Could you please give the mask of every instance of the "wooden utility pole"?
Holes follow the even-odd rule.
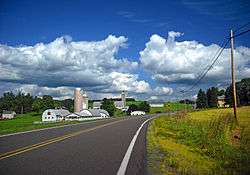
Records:
[[[234,68],[235,70],[234,63],[234,43],[233,43],[234,41],[233,30],[231,30],[230,38],[231,44],[231,69],[232,73],[231,71],[232,77],[232,82],[233,98],[233,102],[234,116],[237,122],[237,101],[236,92],[235,77]]]

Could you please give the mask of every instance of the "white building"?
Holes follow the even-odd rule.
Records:
[[[101,105],[102,103],[98,101],[94,101],[96,102],[93,102],[93,109],[100,109],[101,107]]]
[[[17,114],[13,111],[3,111],[2,116],[1,118],[4,119],[11,119],[15,117],[16,115]]]
[[[110,117],[108,112],[106,110],[100,109],[85,109],[80,112],[78,113],[67,114],[69,115],[65,116],[65,120],[69,121],[76,120],[80,121],[87,120],[92,120],[99,119],[108,118]]]
[[[59,121],[63,120],[65,116],[69,115],[71,113],[67,110],[63,109],[48,109],[44,111],[42,115],[42,121],[45,122],[55,121]]]
[[[118,109],[123,110],[121,111],[125,111],[129,108],[126,106],[126,91],[122,91],[121,96],[121,100],[115,101],[114,102],[115,107]]]
[[[145,112],[143,111],[134,111],[129,114],[132,116],[145,115]]]
[[[162,103],[150,103],[150,105],[149,103],[150,107],[164,107],[164,104]]]

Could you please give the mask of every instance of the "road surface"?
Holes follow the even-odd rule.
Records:
[[[7,175],[22,174],[27,175],[31,174],[40,175],[50,174],[55,175],[75,175],[79,174],[96,175],[105,174],[109,175],[116,174],[121,166],[125,155],[131,142],[141,125],[147,120],[154,116],[146,116],[142,117],[131,117],[119,119],[110,119],[85,123],[81,124],[26,133],[4,137],[0,137],[0,175]],[[146,174],[146,131],[148,123],[147,121],[143,126],[136,140],[129,160],[127,166],[123,166],[122,169],[125,169],[126,174]]]

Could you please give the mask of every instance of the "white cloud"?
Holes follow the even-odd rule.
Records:
[[[143,68],[147,70],[151,73],[153,79],[158,80],[161,82],[178,83],[185,83],[189,84],[192,80],[196,79],[200,72],[206,68],[212,61],[212,59],[217,50],[220,49],[220,46],[213,44],[207,46],[197,42],[198,41],[185,41],[179,42],[175,40],[175,37],[181,37],[182,33],[170,31],[167,40],[160,36],[155,34],[151,36],[150,40],[146,44],[145,49],[140,52],[140,60]],[[230,76],[230,49],[225,49],[222,54],[217,63],[213,68],[207,75],[208,80],[213,81],[223,81],[227,80]],[[237,75],[239,77],[249,77],[250,75],[249,67],[250,61],[250,48],[240,46],[235,49],[235,54],[237,70],[238,70]]]
[[[82,87],[91,90],[107,91],[125,88],[124,82],[121,86],[115,82],[122,81],[120,77],[129,77],[132,83],[127,83],[126,88],[134,90],[139,93],[144,91],[145,86],[150,86],[144,81],[138,80],[138,76],[132,73],[138,68],[138,63],[130,61],[126,58],[117,58],[116,55],[120,48],[126,46],[127,39],[123,36],[117,37],[110,34],[105,40],[99,41],[82,41],[74,42],[70,36],[66,36],[58,38],[48,44],[40,43],[33,46],[22,46],[14,47],[0,44],[0,81],[36,85],[39,87],[59,87],[63,86],[76,87]],[[114,76],[115,74],[119,74],[119,76]],[[136,89],[135,86],[139,86]]]
[[[112,72],[110,75],[110,77],[113,79],[111,89],[118,91],[126,90],[126,91],[138,93],[147,93],[151,91],[150,85],[146,82],[144,80],[140,81],[137,80],[139,76],[131,74],[127,74],[116,72]]]
[[[74,88],[68,87],[58,87],[54,88],[50,87],[40,87],[36,85],[32,84],[28,84],[30,85],[21,85],[13,90],[15,91],[13,92],[18,92],[20,91],[26,94],[29,93],[34,96],[37,96],[42,97],[44,95],[50,95],[54,97],[54,99],[62,99],[73,98]]]
[[[157,87],[153,90],[153,94],[160,96],[165,95],[171,95],[173,93],[173,89],[168,87]]]

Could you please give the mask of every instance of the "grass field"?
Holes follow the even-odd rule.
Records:
[[[192,105],[180,103],[178,102],[168,102],[164,104],[164,107],[152,107],[150,108],[150,112],[149,112],[150,114],[161,113],[168,112],[177,111],[185,109],[191,109],[192,107]]]
[[[64,125],[78,123],[80,122],[76,121],[67,121],[54,123],[38,124],[33,124],[33,122],[41,122],[41,114],[38,114],[33,112],[31,113],[24,114],[20,115],[17,115],[17,117],[13,119],[7,120],[0,120],[0,135],[25,131],[36,129],[45,128],[56,126]]]
[[[249,174],[250,170],[250,106],[238,108],[239,122],[238,126],[232,114],[232,109],[213,109],[201,111],[191,112],[187,114],[180,113],[173,117],[167,116],[163,116],[152,121],[148,129],[147,140],[148,163],[148,167],[150,174]]]

